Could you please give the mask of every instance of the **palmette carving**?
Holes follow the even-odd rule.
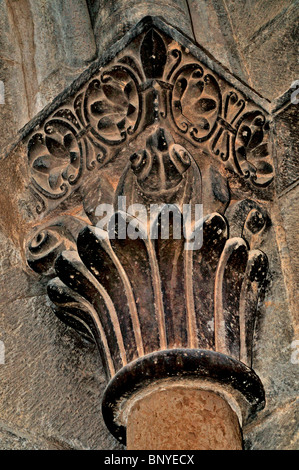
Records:
[[[86,122],[90,126],[92,134],[100,141],[108,145],[116,145],[122,143],[126,138],[127,134],[133,134],[136,130],[138,126],[141,112],[140,99],[138,93],[138,80],[134,73],[128,68],[124,66],[115,66],[110,69],[105,70],[98,79],[92,80],[85,93],[83,106]]]
[[[97,71],[79,91],[56,110],[28,139],[28,155],[32,188],[42,201],[37,208],[38,212],[47,209],[48,201],[57,204],[79,186],[87,172],[103,167],[148,126],[155,122],[173,129],[200,150],[209,152],[221,164],[258,187],[267,187],[273,179],[273,169],[268,147],[268,137],[269,125],[265,113],[243,95],[191,55],[189,51],[155,29],[151,29],[138,37],[109,63]]]

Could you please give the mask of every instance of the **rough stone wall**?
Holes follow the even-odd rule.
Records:
[[[117,9],[123,2],[73,0],[69,2],[62,0],[0,0],[0,78],[5,83],[5,105],[0,105],[0,149],[6,148],[19,129],[59,93],[98,55],[126,30],[147,14],[158,14],[198,42],[203,48],[236,75],[271,101],[282,94],[296,78],[296,30],[298,22],[298,1],[259,0],[247,1],[222,0],[158,2],[153,12],[153,2],[145,1],[126,2],[126,14],[120,14]],[[0,337],[5,346],[5,364],[0,366],[0,449],[115,449],[120,447],[106,429],[101,416],[101,398],[105,385],[105,379],[95,347],[58,321],[47,304],[44,287],[37,276],[35,280],[26,272],[17,244],[12,242],[14,229],[8,230],[6,222],[1,229],[0,254]],[[270,284],[262,312],[254,367],[264,383],[267,396],[267,406],[257,421],[243,429],[247,449],[298,449],[296,429],[298,407],[296,388],[299,366],[290,359],[297,358],[294,347],[299,266],[295,255],[298,248],[298,105],[284,106],[275,122],[277,150],[276,158],[277,196],[272,208],[273,236],[277,241],[277,250],[273,249]],[[13,183],[1,188],[1,193],[7,193],[12,198],[18,182],[12,178]],[[0,219],[8,221],[11,215],[1,199]],[[7,171],[14,172],[13,161]]]
[[[107,430],[103,422],[101,410],[101,399],[105,386],[105,377],[94,345],[85,342],[75,333],[71,331],[58,320],[47,305],[46,295],[37,279],[33,283],[31,277],[20,268],[22,261],[9,240],[1,235],[1,314],[1,330],[0,337],[5,345],[5,365],[1,365],[0,412],[0,449],[102,449],[120,448],[117,443]]]
[[[196,0],[189,0],[190,9],[194,27],[195,37],[198,43],[207,49],[217,59],[267,99],[272,100],[283,93],[290,87],[293,81],[297,78],[296,73],[298,49],[298,16],[299,2],[290,0],[219,0],[210,0],[203,2]]]
[[[0,0],[0,79],[5,83],[5,105],[0,108],[1,123],[0,146],[3,147],[9,143],[19,129],[25,125],[28,121],[78,76],[96,55],[96,49],[95,40],[86,2],[82,0],[73,0],[69,2],[62,0],[32,0]]]

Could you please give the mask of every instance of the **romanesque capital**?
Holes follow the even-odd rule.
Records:
[[[213,391],[225,398],[237,415],[241,426],[263,407],[265,398],[262,383],[252,368],[252,361],[257,313],[268,273],[268,259],[263,247],[271,221],[267,208],[272,196],[273,169],[271,153],[269,116],[263,100],[212,60],[180,33],[158,19],[146,18],[129,33],[99,62],[86,71],[73,86],[54,101],[40,119],[32,124],[22,141],[27,147],[30,201],[35,218],[26,236],[26,256],[29,267],[47,280],[47,293],[54,311],[60,319],[97,344],[108,380],[103,403],[103,413],[108,428],[123,444],[126,439],[127,408],[130,400],[156,384],[192,384],[200,389]]]

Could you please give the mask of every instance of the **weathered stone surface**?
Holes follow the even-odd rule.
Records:
[[[291,0],[270,0],[272,1],[252,0],[250,3],[245,0],[227,0],[224,2],[227,6],[227,11],[232,19],[235,30],[237,32],[240,39],[240,43],[243,47],[251,42],[252,36],[265,29],[275,21],[279,15],[282,16],[295,2]]]
[[[274,140],[276,151],[276,170],[277,176],[276,183],[278,196],[280,197],[298,183],[299,177],[299,126],[298,105],[289,103],[282,109],[278,112],[274,119],[274,130],[275,128]]]
[[[271,413],[265,416],[253,427],[249,426],[244,429],[245,443],[245,449],[250,450],[298,450],[299,442],[298,428],[299,410],[299,406],[298,399],[292,399],[286,402]]]
[[[298,78],[297,58],[298,38],[298,24],[299,6],[297,1],[287,0],[264,1],[260,0],[246,1],[225,0],[225,3],[232,27],[239,52],[243,59],[243,63],[249,74],[249,83],[264,96],[271,100],[284,93],[290,86],[292,82]]]
[[[248,83],[250,79],[242,56],[238,48],[233,27],[232,26],[229,12],[226,7],[224,1],[220,1],[210,0],[202,2],[195,0],[188,0],[190,15],[192,21],[194,34],[196,40],[199,45],[204,48],[218,60],[222,64],[230,70],[234,74]]]
[[[0,450],[66,450],[72,449],[66,445],[53,441],[49,440],[49,441],[37,438],[23,431],[19,431],[15,428],[11,428],[5,424],[1,423],[0,426]]]
[[[299,280],[299,267],[298,256],[294,256],[298,249],[298,231],[297,227],[299,222],[298,213],[299,208],[298,204],[299,190],[297,183],[296,186],[291,189],[279,198],[279,207],[281,212],[281,216],[277,223],[279,227],[280,236],[284,239],[282,246],[281,259],[284,271],[285,282],[287,287],[290,306],[293,312],[296,323],[295,327],[298,328],[298,310],[297,308],[299,296],[298,292]]]
[[[0,103],[0,148],[2,149],[16,134],[15,130],[21,128],[30,118],[23,72],[22,67],[22,60],[19,46],[11,18],[10,12],[5,1],[1,1],[0,4],[0,69],[0,79],[4,84],[4,104]]]
[[[103,51],[146,14],[160,15],[168,22],[192,37],[229,70],[268,99],[272,99],[285,90],[295,78],[296,19],[298,15],[298,3],[286,1],[222,2],[185,2],[159,3],[153,12],[153,2],[116,2],[88,1],[90,19],[85,1],[75,0],[70,11],[65,2],[58,0],[53,2],[24,0],[2,2],[0,18],[0,77],[6,84],[6,105],[0,105],[1,121],[0,147],[5,146],[21,126],[65,88],[94,57]],[[46,296],[46,287],[49,277],[32,277],[25,261],[25,236],[42,220],[35,208],[43,206],[29,191],[33,179],[28,167],[27,145],[21,144],[1,162],[0,191],[0,340],[5,343],[6,363],[0,366],[0,448],[116,449],[121,447],[110,435],[103,422],[100,403],[106,383],[103,370],[94,346],[76,333],[58,321],[52,312]],[[268,214],[261,236],[250,235],[247,226],[242,231],[238,216],[230,226],[230,233],[249,236],[250,244],[267,254],[269,265],[266,290],[258,305],[252,364],[264,385],[267,399],[264,411],[243,430],[247,449],[296,449],[296,403],[298,372],[298,338],[295,332],[298,327],[298,248],[297,222],[298,204],[298,137],[297,126],[298,104],[282,109],[275,117],[274,151],[273,156],[276,172],[276,191],[253,188],[234,174],[234,165],[225,170],[213,161],[207,152],[196,152],[191,138],[187,145],[179,129],[173,130],[176,146],[186,145],[186,150],[200,164],[204,189],[203,201],[208,213],[215,211],[228,216],[235,212],[226,208],[242,198],[254,199]],[[57,208],[52,203],[53,217],[51,233],[61,226],[61,213],[73,236],[67,235],[64,248],[70,249],[80,230],[73,219],[81,220],[84,225],[97,222],[93,212],[100,200],[97,188],[101,181],[101,193],[110,203],[129,157],[137,151],[149,152],[151,129],[127,145],[120,153],[116,164],[108,164],[105,171],[97,171]],[[179,101],[188,117],[192,116],[191,95]],[[133,187],[128,176],[119,194],[129,194]],[[148,179],[143,189],[157,190],[156,177]],[[161,72],[153,63],[147,69],[147,78]],[[212,331],[204,329],[204,337],[209,348]],[[68,99],[79,91],[82,82],[68,92]],[[153,87],[147,98],[147,106],[158,89]],[[202,289],[196,300],[200,304],[206,293]],[[257,217],[253,207],[252,218],[247,221],[250,226]],[[205,310],[210,301],[209,291],[204,302]],[[175,118],[180,126],[182,114],[176,113]],[[55,152],[54,145],[48,142],[48,150]],[[212,73],[217,74],[217,66],[212,65]],[[43,120],[55,111],[53,106]],[[160,54],[163,46],[153,50]],[[87,161],[91,171],[93,159]],[[212,279],[210,270],[204,277]],[[150,49],[148,40],[143,49]],[[165,270],[161,280],[168,278]],[[56,108],[66,102],[61,99]],[[132,96],[133,106],[138,101]],[[144,125],[150,124],[146,117]]]
[[[237,416],[224,399],[212,392],[185,388],[179,388],[175,387],[153,392],[135,403],[129,415],[127,431],[127,444],[129,450],[140,450],[144,449],[153,450],[242,450],[242,439]]]
[[[131,0],[127,1],[121,0],[117,0],[112,2],[101,1],[97,10],[95,24],[94,28],[99,54],[103,53],[105,48],[109,47],[126,32],[133,26],[137,24],[141,19],[149,15],[159,17],[168,23],[184,33],[189,37],[193,39],[193,33],[190,21],[188,5],[185,0],[175,0],[171,2],[167,0],[161,0],[157,2],[152,2],[152,0]]]
[[[0,80],[4,81],[5,86],[6,102],[5,106],[0,105],[1,120],[0,139],[0,148],[6,147],[13,138],[17,130],[24,126],[28,121],[78,76],[83,69],[96,55],[96,45],[87,6],[85,0],[72,1],[72,9],[69,8],[69,3],[62,0],[49,1],[12,0],[6,1],[0,0],[0,42],[1,46],[0,59]]]
[[[280,245],[280,254],[290,309],[295,320],[295,328],[298,332],[298,293],[299,271],[298,256],[294,255],[298,250],[298,208],[299,154],[298,113],[298,105],[291,103],[292,93],[296,91],[293,87],[284,99],[285,104],[281,103],[280,107],[274,117],[274,130],[273,143],[275,147],[275,156],[274,161],[276,173],[276,185],[278,198],[277,205],[276,231]]]

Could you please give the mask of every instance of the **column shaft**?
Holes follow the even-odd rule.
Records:
[[[128,417],[127,430],[127,446],[129,450],[242,450],[242,440],[240,428],[237,416],[225,399],[213,392],[195,389],[179,387],[174,387],[169,389],[155,391],[139,400],[133,405]]]

